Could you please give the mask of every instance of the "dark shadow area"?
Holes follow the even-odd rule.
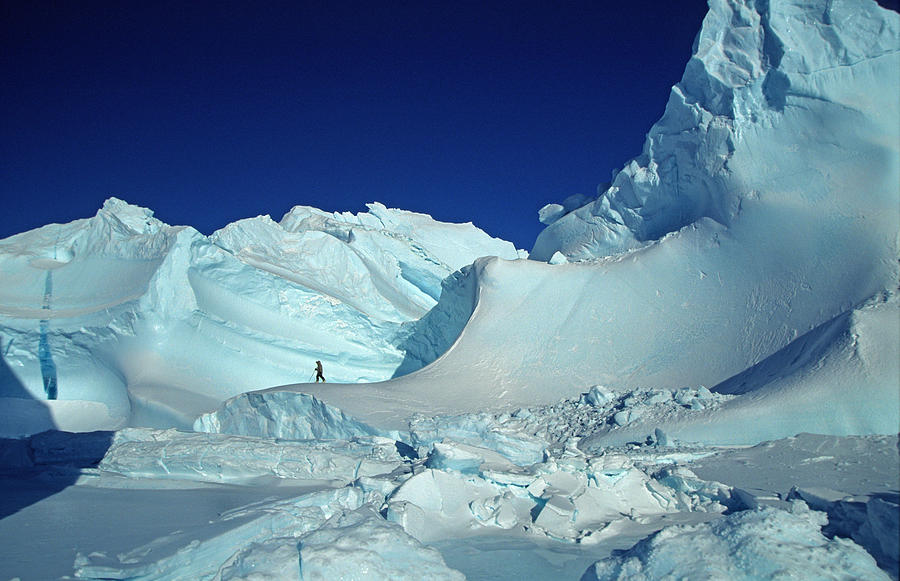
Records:
[[[882,7],[896,12],[900,12],[900,0],[876,0],[878,4]]]
[[[395,444],[396,449],[399,455],[404,458],[410,460],[415,460],[419,458],[417,451],[411,446],[401,441],[396,441]]]
[[[711,391],[724,394],[742,395],[764,387],[774,381],[791,376],[803,369],[816,365],[834,346],[842,334],[849,333],[852,313],[848,311],[822,324],[796,339],[781,349],[744,371],[716,385]]]
[[[864,548],[873,557],[880,568],[896,579],[900,573],[900,564],[896,559],[896,550],[898,539],[898,513],[900,513],[900,494],[892,491],[875,493],[865,502],[846,500],[831,503],[827,508],[828,522],[822,529],[822,533],[830,539],[836,536],[852,540]],[[881,503],[881,509],[872,509],[871,502]],[[872,522],[879,523],[874,529]],[[890,549],[885,547],[894,547],[892,555]]]
[[[403,325],[404,329],[399,336],[395,346],[404,353],[404,358],[392,376],[392,379],[406,375],[425,367],[447,352],[459,337],[474,311],[477,300],[477,281],[473,266],[466,266],[450,275],[442,281],[442,291],[437,303],[430,311],[417,321]]]
[[[111,445],[114,432],[106,431],[75,433],[51,430],[22,439],[0,439],[0,520],[11,515],[74,484],[80,474],[81,469],[96,467]]]
[[[871,495],[873,499],[874,498],[893,504],[900,506],[900,491],[888,491],[886,492],[878,492]],[[898,479],[900,479],[900,475],[898,475]]]
[[[55,424],[49,409],[45,403],[31,394],[6,361],[6,355],[11,345],[0,343],[0,421],[4,422],[2,429],[7,436],[0,438],[0,520],[62,490],[76,482],[81,469],[96,466],[106,453],[112,441],[112,432],[71,433],[54,430]],[[41,432],[25,437],[15,437],[19,434],[33,434],[36,430]]]

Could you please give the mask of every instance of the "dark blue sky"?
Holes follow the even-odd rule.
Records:
[[[443,221],[469,222],[529,250],[540,228],[537,209],[574,193],[589,193],[640,150],[646,131],[662,114],[670,86],[679,80],[707,7],[704,1],[551,2],[179,2],[3,2],[0,17],[0,105],[4,114],[0,132],[0,238],[50,223],[90,217],[110,195],[151,208],[164,223],[193,225],[206,235],[236,219],[270,213],[276,221],[295,204],[312,205],[328,211],[362,211],[368,201],[430,214]]]

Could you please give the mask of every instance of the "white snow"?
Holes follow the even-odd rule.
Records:
[[[900,357],[900,302],[895,295],[885,301],[880,298],[836,318],[795,341],[786,348],[716,387],[717,392],[741,394],[706,412],[674,414],[664,418],[649,418],[612,433],[596,432],[585,442],[586,446],[620,443],[652,433],[655,427],[661,427],[671,437],[686,441],[704,441],[722,444],[750,444],[803,432],[839,434],[893,433],[900,427]]]
[[[899,578],[900,274],[900,16],[868,0],[712,1],[691,59],[639,154],[593,197],[575,195],[540,210],[544,229],[530,256],[468,224],[449,224],[375,203],[358,215],[297,206],[278,222],[264,216],[238,221],[206,238],[189,227],[162,224],[149,211],[111,197],[93,218],[49,226],[0,240],[0,435],[0,530],[0,579],[433,579]],[[323,362],[328,383],[310,383],[316,359]]]
[[[828,539],[819,530],[826,520],[824,514],[812,511],[801,503],[796,503],[790,512],[768,508],[740,512],[709,523],[669,527],[651,536],[620,556],[608,558],[595,564],[581,579],[586,580],[650,580],[672,578],[749,580],[783,578],[809,578],[811,574],[820,579],[856,579],[889,580],[889,576],[878,568],[873,558],[856,544],[840,538]]]
[[[131,551],[113,556],[100,552],[77,556],[75,563],[75,577],[91,579],[198,579],[211,578],[224,569],[241,569],[248,556],[246,548],[286,538],[296,539],[305,533],[324,525],[332,516],[359,508],[366,500],[357,488],[341,488],[308,494],[296,499],[257,502],[222,514],[201,531],[177,531]],[[295,548],[293,557],[296,563],[297,554]],[[145,557],[152,553],[151,560]],[[232,578],[242,578],[239,574]]]
[[[314,580],[347,579],[374,579],[388,581],[408,577],[411,573],[420,578],[448,581],[461,581],[466,578],[461,572],[448,568],[438,551],[423,545],[408,535],[398,526],[384,519],[370,507],[363,507],[357,511],[333,518],[324,525],[300,541],[300,578]],[[415,563],[414,572],[410,571],[410,566]]]

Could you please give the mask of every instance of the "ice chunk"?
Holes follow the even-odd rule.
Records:
[[[688,387],[684,387],[676,391],[674,398],[676,402],[682,405],[690,406],[694,400],[697,396],[696,391]]]
[[[765,579],[776,577],[869,579],[886,581],[891,578],[875,564],[875,560],[854,542],[839,538],[828,539],[819,531],[825,520],[823,513],[797,511],[793,513],[772,508],[764,508],[736,513],[709,523],[665,528],[622,554],[597,562],[584,573],[583,580],[651,580],[664,578]]]
[[[639,406],[628,408],[614,414],[613,419],[618,426],[623,426],[634,421],[639,418],[644,414],[644,408]]]
[[[542,478],[546,485],[541,495],[543,497],[548,497],[556,495],[562,495],[568,497],[576,497],[584,492],[588,484],[587,475],[581,471],[569,471],[568,467],[562,467],[558,468],[552,464],[547,464],[540,467],[541,472],[544,472]]]
[[[515,508],[515,500],[512,494],[508,490],[501,495],[499,494],[489,498],[482,498],[471,501],[469,504],[470,509],[477,520],[483,523],[494,525],[502,529],[510,529],[519,524],[519,520],[517,512]]]
[[[218,410],[200,416],[194,423],[194,429],[198,431],[239,435],[296,439],[341,439],[364,435],[390,436],[400,440],[400,433],[379,430],[345,414],[341,410],[305,393],[284,390],[278,391],[269,390],[242,394],[225,402]]]
[[[357,510],[332,517],[325,525],[300,539],[299,572],[298,579],[311,580],[352,579],[361,578],[384,581],[429,579],[448,581],[462,581],[466,578],[459,572],[448,567],[437,550],[427,547],[404,531],[399,525],[385,520],[370,506],[365,506]]]
[[[474,518],[469,505],[474,501],[494,497],[498,491],[482,479],[463,476],[459,474],[429,469],[414,476],[401,485],[388,500],[387,518],[402,525],[407,532],[423,542],[445,537],[449,531],[467,530]]]
[[[575,518],[577,510],[574,501],[562,495],[553,495],[543,503],[534,521],[535,525],[553,537],[565,539],[570,539],[576,535]]]
[[[865,522],[853,535],[853,539],[867,549],[886,570],[891,571],[893,575],[897,576],[900,565],[900,508],[895,495],[893,499],[874,497],[866,503],[866,513]]]
[[[298,539],[290,537],[277,537],[251,543],[244,547],[228,560],[217,578],[223,581],[275,581],[283,579],[301,579]]]
[[[373,437],[361,437],[348,440],[314,441],[280,441],[220,434],[182,432],[175,430],[133,429],[117,432],[112,445],[97,467],[102,471],[134,478],[156,479],[160,478],[206,482],[251,483],[259,477],[311,480],[336,481],[337,485],[350,483],[359,478],[390,473],[403,464],[405,460],[398,454],[395,440]]]
[[[551,224],[564,215],[566,211],[564,207],[559,204],[552,203],[546,205],[540,209],[538,213],[539,221],[544,224],[547,225]]]
[[[492,450],[478,447],[446,441],[434,443],[433,451],[428,458],[426,464],[429,468],[452,470],[467,474],[476,474],[481,472],[483,467],[495,470],[514,470],[515,466],[504,456]]]
[[[663,447],[668,446],[668,438],[666,434],[663,430],[659,428],[655,428],[654,433],[654,438],[656,445]]]
[[[616,397],[615,393],[601,385],[594,385],[584,396],[584,401],[592,406],[601,407],[613,401]]]
[[[881,566],[896,576],[898,569],[898,551],[900,551],[900,508],[896,493],[871,496],[866,495],[854,496],[844,492],[822,487],[793,487],[788,498],[802,500],[815,509],[828,513],[828,532],[852,539],[867,549],[876,559]]]
[[[732,489],[720,483],[702,480],[688,468],[683,466],[671,466],[663,469],[653,475],[655,480],[669,487],[677,494],[679,499],[686,504],[685,509],[694,510],[720,512],[734,504],[732,500]]]
[[[441,471],[433,468],[416,474],[404,482],[388,499],[388,518],[403,525],[408,532],[421,540],[462,533],[476,525],[509,528],[521,524],[529,531],[561,540],[574,541],[605,527],[612,521],[657,515],[674,511],[720,512],[726,508],[718,501],[730,497],[728,489],[716,483],[705,483],[694,476],[690,486],[683,480],[671,481],[653,479],[625,456],[610,454],[601,457],[587,458],[568,448],[544,462],[525,468],[499,464],[488,470],[482,462],[483,452],[469,447],[461,448],[454,445],[439,446]]]
[[[569,262],[568,258],[561,252],[557,251],[548,259],[547,263],[554,265],[565,264]]]
[[[456,442],[493,450],[517,465],[526,466],[543,461],[546,444],[544,440],[522,431],[515,425],[506,425],[491,414],[483,413],[426,418],[422,417],[414,418],[410,423],[410,433],[414,445],[421,450],[431,447],[434,443],[443,439]]]

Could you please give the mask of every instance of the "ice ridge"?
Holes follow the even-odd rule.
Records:
[[[328,380],[340,382],[376,381],[394,376],[404,359],[409,326],[437,303],[444,279],[482,255],[520,256],[512,244],[489,236],[471,224],[446,224],[425,215],[369,204],[370,213],[331,214],[298,205],[278,223],[267,216],[240,220],[206,237],[190,227],[170,227],[154,217],[152,211],[110,197],[94,217],[65,224],[53,224],[0,241],[0,336],[6,373],[0,396],[16,397],[16,422],[7,422],[11,436],[51,428],[114,429],[127,424],[190,427],[198,414],[209,411],[230,397],[253,389],[305,381],[316,360],[323,360]],[[426,354],[409,357],[417,361],[434,355]]]
[[[747,172],[731,163],[736,152],[756,147],[748,137],[783,125],[786,118],[805,111],[809,119],[807,137],[798,139],[797,145],[812,158],[822,141],[842,148],[853,144],[833,131],[835,124],[822,122],[829,110],[854,117],[878,120],[880,125],[892,123],[882,116],[896,107],[871,93],[891,93],[887,88],[848,92],[847,88],[866,83],[896,82],[896,72],[885,71],[886,77],[861,72],[868,66],[881,67],[898,54],[898,16],[877,6],[874,1],[805,3],[781,0],[766,2],[712,0],[681,81],[673,87],[663,117],[649,130],[642,153],[614,174],[611,185],[601,187],[596,198],[572,211],[556,204],[541,211],[553,217],[534,245],[531,258],[548,261],[556,251],[573,260],[607,256],[635,248],[706,217],[728,226],[740,212],[742,200],[769,169],[757,165]]]

